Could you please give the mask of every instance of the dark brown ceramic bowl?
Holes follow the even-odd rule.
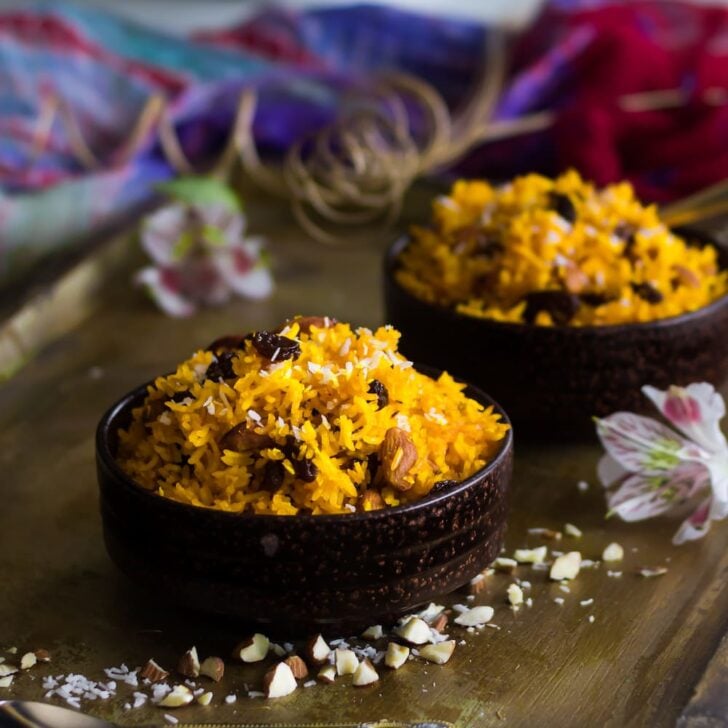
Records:
[[[395,617],[459,587],[492,562],[502,547],[513,456],[512,435],[510,429],[495,457],[485,468],[456,486],[408,505],[361,514],[320,516],[239,515],[181,504],[140,488],[115,462],[119,429],[129,425],[132,410],[144,400],[147,384],[126,395],[103,416],[97,429],[96,449],[101,511],[106,546],[114,563],[132,579],[155,591],[168,602],[267,626],[270,631],[303,635],[316,631],[346,634],[381,620]],[[506,422],[508,417],[491,398],[471,386],[466,394],[485,405],[493,405]]]
[[[491,392],[507,411],[519,432],[551,440],[593,433],[591,418],[620,410],[645,411],[647,403],[639,388],[646,384],[662,387],[705,380],[719,386],[728,374],[728,295],[693,313],[641,324],[580,327],[547,327],[499,322],[472,317],[420,300],[399,285],[395,278],[399,255],[410,241],[405,237],[393,243],[385,258],[384,283],[386,320],[402,332],[400,350],[410,359],[427,362]],[[728,266],[725,251],[721,251],[723,268]]]

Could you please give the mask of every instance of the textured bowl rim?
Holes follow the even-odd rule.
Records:
[[[114,421],[145,393],[154,379],[131,390],[109,407],[97,424],[95,441],[97,457],[112,474],[117,484],[133,491],[143,497],[154,499],[166,507],[177,508],[187,513],[196,512],[247,522],[279,524],[285,523],[326,524],[345,524],[376,521],[392,516],[409,515],[454,497],[476,485],[491,472],[499,468],[503,462],[509,458],[513,449],[513,426],[504,408],[491,397],[476,386],[466,383],[466,395],[486,407],[491,406],[509,428],[504,438],[500,441],[497,453],[485,466],[457,484],[438,494],[425,496],[414,502],[362,513],[313,515],[307,514],[291,516],[272,514],[237,513],[183,503],[143,488],[120,467],[111,451],[109,437]],[[440,370],[416,364],[418,371],[432,378],[432,374],[439,374]]]
[[[412,240],[410,235],[401,235],[387,249],[384,262],[384,274],[387,281],[410,300],[433,312],[443,313],[457,321],[472,321],[501,331],[522,332],[526,330],[531,333],[536,332],[563,333],[568,336],[590,335],[605,336],[617,335],[629,331],[645,331],[653,329],[667,328],[710,316],[728,305],[728,293],[701,308],[674,316],[643,322],[632,323],[578,326],[539,326],[534,324],[507,322],[467,315],[450,308],[426,301],[414,295],[400,284],[395,275],[399,256]],[[691,235],[695,238],[712,244],[718,248],[719,254],[728,255],[714,237],[704,232],[680,227],[681,235]]]

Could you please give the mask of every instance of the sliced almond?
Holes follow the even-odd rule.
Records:
[[[334,682],[337,674],[336,669],[334,665],[327,665],[322,667],[317,674],[317,679],[322,682],[330,684]]]
[[[213,697],[213,693],[208,691],[201,694],[197,697],[196,702],[203,706],[209,706],[211,702]]]
[[[336,671],[339,676],[343,675],[352,674],[355,672],[359,665],[359,661],[355,653],[351,650],[343,648],[337,648],[335,652],[335,657]]]
[[[521,588],[518,584],[512,583],[507,589],[507,596],[509,603],[513,606],[518,606],[522,604],[524,600],[523,592]]]
[[[282,661],[289,666],[294,676],[298,680],[305,679],[309,673],[308,669],[303,659],[296,655],[292,655]]]
[[[39,662],[51,662],[51,657],[49,651],[43,648],[35,649],[35,656]]]
[[[395,628],[395,633],[411,644],[417,645],[424,644],[431,641],[432,637],[429,625],[422,618],[414,616],[409,618],[402,624]]]
[[[484,573],[480,573],[470,580],[467,586],[467,590],[469,594],[474,595],[479,594],[486,589],[487,585],[487,581],[486,577]]]
[[[539,534],[541,538],[545,540],[549,540],[560,541],[562,538],[562,533],[559,531],[544,528],[539,530]]]
[[[265,675],[263,683],[265,693],[267,698],[279,698],[290,694],[296,690],[297,686],[296,680],[290,667],[284,662],[280,662],[269,671]]]
[[[379,681],[379,676],[376,670],[368,658],[362,661],[353,675],[352,684],[357,687],[363,687]]]
[[[550,571],[550,579],[558,581],[565,579],[574,579],[579,573],[581,565],[581,553],[574,551],[558,556],[552,565]]]
[[[193,646],[184,653],[178,662],[177,671],[182,675],[189,678],[195,678],[199,676],[200,672],[200,664],[196,648]]]
[[[658,576],[666,574],[669,570],[665,567],[644,567],[639,570],[639,574],[644,577],[649,578]]]
[[[532,549],[517,549],[514,553],[514,559],[519,563],[529,563],[534,564],[543,563],[547,555],[547,546],[540,546]]]
[[[603,561],[609,562],[622,561],[624,554],[624,549],[619,543],[613,542],[608,545],[604,550],[602,556]]]
[[[234,657],[246,663],[258,662],[262,660],[267,656],[270,645],[269,639],[264,634],[256,633],[246,640],[237,645],[233,653]]]
[[[304,651],[305,656],[309,663],[317,666],[324,664],[332,651],[320,633],[309,640]]]
[[[496,571],[507,573],[513,573],[518,565],[517,560],[505,557],[497,557],[493,563],[493,567],[494,567]]]
[[[5,677],[9,675],[12,675],[18,672],[18,668],[15,666],[4,663],[5,664],[0,664],[0,678]]]
[[[0,677],[0,688],[6,688],[10,687],[13,681],[14,677],[14,675],[6,675],[8,676]]]
[[[157,704],[158,707],[171,708],[176,708],[185,706],[192,702],[194,696],[190,689],[184,685],[175,685],[170,693],[164,696]]]
[[[37,661],[36,656],[34,652],[27,652],[21,657],[20,664],[20,669],[26,670],[36,665]]]
[[[570,523],[566,523],[564,527],[564,534],[570,537],[575,538],[581,538],[583,534],[579,528],[574,525]]]
[[[165,670],[152,659],[150,658],[141,670],[139,674],[141,678],[147,679],[152,683],[164,680],[169,676],[169,672]]]
[[[492,618],[494,614],[494,609],[489,606],[477,606],[463,612],[456,617],[454,623],[467,627],[475,627],[483,625],[489,622]]]
[[[367,628],[361,635],[363,639],[372,641],[380,639],[384,636],[382,625],[374,625]]]
[[[199,674],[209,678],[217,682],[221,680],[224,674],[225,666],[223,660],[219,657],[215,656],[211,656],[204,659],[199,668]]]
[[[450,640],[427,645],[420,649],[419,656],[427,661],[439,664],[444,664],[450,660],[455,648],[455,640]]]
[[[432,629],[436,630],[438,632],[442,633],[448,623],[448,615],[444,614],[440,614],[431,624]]]
[[[418,612],[416,616],[418,616],[426,622],[430,623],[436,618],[444,611],[445,607],[434,603],[430,603],[426,608]]]
[[[410,648],[406,646],[393,642],[389,642],[385,656],[385,665],[395,670],[400,668],[407,660],[410,654]]]

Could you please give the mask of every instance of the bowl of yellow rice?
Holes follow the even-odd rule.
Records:
[[[662,222],[656,207],[642,205],[627,182],[598,189],[571,171],[553,180],[533,173],[497,187],[481,180],[459,180],[447,194],[433,200],[432,220],[392,246],[385,259],[385,301],[387,318],[402,332],[401,350],[409,357],[441,367],[476,385],[488,382],[488,389],[503,405],[520,430],[554,437],[591,431],[590,419],[621,409],[643,410],[640,388],[644,383],[663,387],[703,380],[719,386],[728,372],[728,278],[726,253],[703,234],[671,230]]]
[[[494,559],[502,546],[512,461],[512,435],[506,413],[485,394],[442,373],[416,367],[398,352],[399,333],[388,325],[373,331],[322,317],[297,317],[275,330],[221,338],[178,365],[174,371],[130,392],[104,415],[97,430],[97,461],[105,542],[113,561],[132,578],[177,604],[293,632],[355,628],[404,613],[467,582]]]

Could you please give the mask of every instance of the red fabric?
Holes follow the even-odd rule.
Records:
[[[685,3],[631,2],[625,4],[575,12],[549,8],[537,23],[521,40],[516,51],[516,71],[533,65],[546,50],[587,28],[592,35],[591,42],[569,67],[562,84],[567,93],[550,137],[555,149],[556,171],[574,167],[600,185],[628,178],[644,199],[662,201],[679,197],[728,177],[728,14],[724,8],[691,6]],[[618,100],[627,94],[683,88],[690,98],[684,107],[637,112],[624,110]],[[723,95],[723,105],[709,105],[703,97],[710,88],[713,95]]]

